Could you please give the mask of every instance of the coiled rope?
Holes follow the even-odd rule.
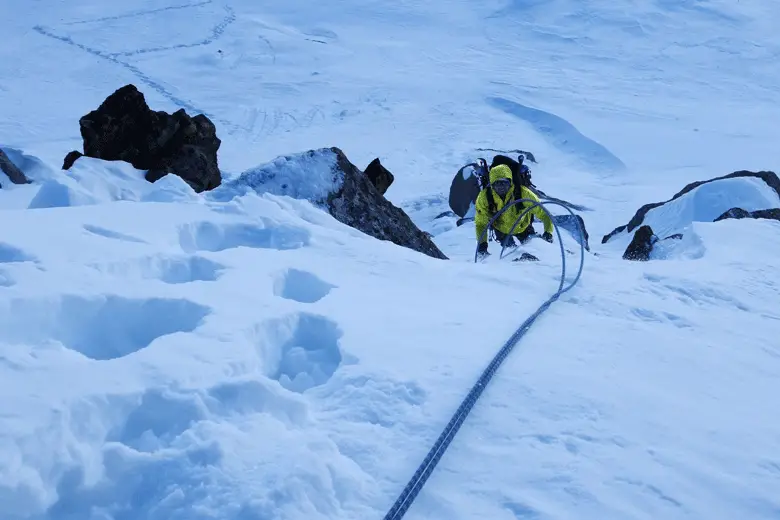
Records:
[[[548,204],[553,204],[563,207],[574,217],[580,236],[581,255],[579,268],[574,280],[565,286],[566,268],[565,251],[558,226],[555,226],[561,253],[562,265],[560,284],[557,291],[524,321],[498,352],[466,396],[410,480],[384,518],[386,520],[397,520],[402,518],[411,506],[480,396],[500,366],[518,342],[542,313],[564,293],[570,290],[579,280],[584,266],[584,234],[579,222],[572,210],[563,204],[550,200],[542,202],[528,199],[520,199],[504,206],[489,222],[485,230],[480,237],[475,254],[475,264],[477,260],[479,244],[486,236],[494,221],[510,208],[517,204],[528,202],[533,203],[523,211],[515,222],[508,236],[511,236],[519,222],[527,213],[539,206],[552,221],[552,216],[544,206]],[[502,243],[501,259],[506,248]]]

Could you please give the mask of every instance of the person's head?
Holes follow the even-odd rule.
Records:
[[[509,166],[504,164],[501,164],[491,167],[489,177],[491,187],[498,196],[503,199],[512,188],[512,172]]]

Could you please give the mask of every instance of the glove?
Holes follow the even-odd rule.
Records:
[[[488,248],[488,244],[487,242],[483,242],[479,244],[478,249],[477,256],[481,259],[486,257],[489,256]]]
[[[542,234],[542,239],[550,243],[553,243],[553,237],[551,233],[547,232],[546,232]]]

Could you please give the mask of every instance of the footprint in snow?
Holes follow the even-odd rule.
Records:
[[[201,281],[216,281],[227,267],[202,256],[173,256],[157,255],[135,259],[107,263],[93,264],[92,267],[99,271],[125,278],[156,280],[169,284],[180,284]]]
[[[84,296],[78,295],[64,295],[57,298],[47,299],[17,298],[0,303],[0,342],[17,343],[43,344],[53,340],[93,360],[109,360],[124,357],[147,347],[156,339],[173,333],[193,331],[210,312],[209,308],[184,299],[150,298],[133,299],[115,295]]]
[[[257,345],[260,356],[267,362],[266,371],[268,377],[276,380],[288,390],[301,393],[312,388],[327,383],[342,363],[343,359],[339,343],[342,332],[336,323],[323,316],[307,313],[297,313],[282,318],[269,321],[260,326],[260,338]]]
[[[16,247],[6,243],[0,242],[0,263],[12,263],[32,261],[36,263],[37,258]]]
[[[179,240],[181,248],[186,252],[191,253],[202,251],[217,252],[240,247],[282,250],[297,249],[308,245],[310,241],[310,233],[305,228],[276,223],[269,220],[262,220],[254,224],[240,223],[230,223],[218,224],[211,222],[201,222],[184,226],[179,230]]]
[[[335,286],[322,280],[311,272],[290,268],[276,278],[273,291],[276,296],[302,303],[315,303],[328,295]]]

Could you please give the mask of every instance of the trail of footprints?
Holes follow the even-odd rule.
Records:
[[[296,394],[328,382],[342,362],[340,327],[329,318],[310,312],[294,312],[255,324],[254,347],[261,359],[274,360],[263,368],[268,379],[247,374],[208,388],[178,389],[166,385],[130,395],[115,395],[73,404],[92,417],[103,417],[107,469],[114,477],[92,490],[69,484],[71,477],[63,475],[58,486],[59,499],[48,511],[55,516],[60,510],[89,516],[89,508],[100,503],[113,503],[129,493],[143,492],[137,509],[158,512],[170,486],[176,483],[184,503],[201,491],[204,477],[177,460],[201,461],[204,468],[217,464],[222,456],[219,445],[193,443],[188,439],[200,429],[233,415],[267,414],[285,424],[298,428],[310,422],[308,402]],[[0,301],[0,343],[20,341],[36,345],[53,339],[95,361],[123,358],[150,345],[156,339],[176,332],[194,332],[213,309],[182,298],[127,298],[116,295],[90,296],[66,294],[54,298],[38,299],[19,297]],[[306,247],[310,239],[307,229],[261,222],[257,225],[202,222],[181,226],[177,236],[183,254],[171,257],[151,256],[92,267],[121,277],[157,279],[170,284],[217,280],[226,267],[202,255],[241,247],[284,250]],[[305,270],[290,268],[274,275],[271,289],[276,297],[310,306],[328,296],[334,285]],[[100,239],[142,243],[140,239],[104,227],[84,226],[84,230]],[[10,245],[0,245],[0,263],[33,258]],[[172,512],[176,507],[175,500],[169,504]]]
[[[100,361],[121,358],[145,348],[158,338],[174,333],[194,331],[213,310],[207,306],[182,298],[151,297],[145,298],[129,298],[117,295],[97,295],[63,294],[53,297],[11,297],[0,301],[0,342],[38,344],[52,340],[91,359]],[[131,279],[156,279],[168,284],[217,281],[225,270],[225,266],[200,254],[204,252],[218,252],[240,247],[289,250],[308,246],[311,234],[305,228],[261,221],[255,224],[199,222],[182,226],[178,233],[179,246],[185,254],[176,256],[154,255],[127,260],[92,265],[93,269]],[[341,332],[337,324],[325,317],[305,312],[298,312],[285,317],[266,321],[260,325],[267,340],[256,344],[259,351],[274,349],[278,363],[267,369],[267,375],[291,390],[301,392],[328,381],[341,363],[339,343]],[[306,304],[313,304],[327,296],[334,287],[313,274],[299,269],[289,269],[278,275],[273,283],[273,292],[278,297]],[[10,244],[0,243],[0,288],[13,286],[16,281],[2,265],[38,261],[36,257]],[[84,231],[101,239],[146,245],[144,240],[100,226],[83,225]]]

